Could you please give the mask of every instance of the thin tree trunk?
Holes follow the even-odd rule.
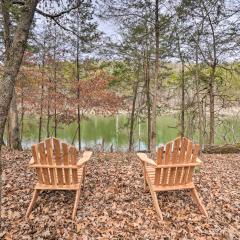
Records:
[[[144,57],[145,58],[144,63],[144,68],[145,86],[146,99],[147,109],[147,137],[148,135],[147,141],[148,151],[150,151],[151,147],[151,106],[150,89],[150,83],[149,66],[150,68],[149,63],[147,51]]]
[[[181,62],[181,104],[180,127],[180,132],[182,138],[185,134],[185,65],[184,58],[181,51],[180,40],[179,36],[178,35],[178,40],[177,44],[179,57]]]
[[[215,110],[214,93],[215,87],[214,89],[215,83],[215,74],[217,63],[217,54],[216,43],[215,28],[212,21],[211,17],[203,1],[203,6],[207,14],[207,16],[211,30],[212,36],[212,44],[213,54],[211,57],[211,63],[209,63],[207,64],[211,67],[211,71],[209,85],[209,99],[210,104],[209,106],[210,116],[209,129],[210,127],[209,136],[209,144],[210,146],[214,144],[215,128]]]
[[[55,96],[55,100],[54,115],[54,136],[56,139],[57,135],[57,115],[56,102],[56,98]],[[56,92],[56,86],[55,88],[55,94]]]
[[[16,95],[15,90],[14,90],[11,102],[8,119],[9,125],[9,130],[8,128],[9,134],[9,139],[8,145],[11,149],[22,150],[20,134],[20,130],[19,123],[17,106],[16,99]]]
[[[202,104],[203,120],[203,127],[205,140],[206,138],[209,143],[208,137],[209,139],[209,135],[207,129],[207,100],[205,96],[203,103]]]
[[[43,124],[42,125],[43,115],[43,108],[44,102],[43,104],[44,98],[44,86],[45,70],[45,61],[46,51],[45,47],[46,45],[45,37],[44,36],[43,49],[42,61],[41,72],[41,92],[40,105],[40,109],[39,126],[39,142],[41,142],[42,134],[42,126]]]
[[[137,95],[139,82],[139,76],[138,78],[134,85],[133,93],[133,97],[132,108],[130,122],[130,126],[129,143],[129,150],[130,152],[133,151],[133,135],[134,129],[135,115],[135,111]]]
[[[76,65],[76,71],[77,69],[76,73],[77,85],[78,86],[77,89],[77,102],[78,100],[77,109],[77,116],[78,132],[78,147],[80,151],[81,149],[81,120],[80,103],[79,105],[80,97],[80,85],[79,87],[80,81],[80,73],[79,56],[79,40],[77,36],[77,48]]]
[[[50,88],[48,85],[48,93],[46,94],[48,94],[47,109],[47,127],[46,125],[47,133],[47,138],[51,137],[50,136],[50,117],[51,119],[50,112]]]
[[[42,74],[41,89],[40,107],[39,125],[39,142],[41,142],[42,134],[42,124],[43,112],[43,108],[44,92],[44,59],[43,61],[42,70]]]
[[[50,136],[50,111],[49,106],[48,104],[47,117],[47,127],[46,125],[47,131],[47,138],[51,137]]]
[[[202,147],[203,141],[203,122],[202,117],[203,119],[202,104],[200,102],[200,86],[199,71],[198,54],[198,49],[196,45],[196,57],[195,64],[196,64],[195,68],[196,68],[195,72],[196,90],[197,103],[198,109],[198,120],[199,138],[199,143]]]
[[[145,39],[145,47],[143,57],[143,69],[144,73],[145,91],[146,96],[147,114],[147,149],[150,153],[151,147],[151,105],[150,86],[150,55],[148,39],[148,30],[147,32],[148,27],[146,23],[145,28],[146,32],[145,33],[146,38]]]
[[[181,83],[181,136],[183,137],[185,134],[185,64],[183,60],[182,62],[181,79],[182,80]]]
[[[23,84],[21,84],[21,118],[20,122],[21,128],[20,137],[22,143],[23,136],[24,126],[24,95]]]
[[[57,71],[56,54],[56,28],[55,28],[54,49],[54,95],[55,93],[54,102],[54,136],[56,139],[57,135],[57,95],[56,97],[57,93]]]
[[[117,112],[116,117],[116,127],[115,125],[116,131],[116,151],[118,151],[119,139],[119,115]],[[111,152],[113,148],[113,142],[111,146]]]
[[[159,60],[160,56],[159,49],[159,39],[160,35],[159,22],[159,0],[155,0],[155,71],[154,76],[153,95],[152,113],[151,140],[151,153],[154,157],[155,156],[156,150],[156,127],[157,109],[157,92],[159,68]]]
[[[77,115],[78,129],[78,147],[80,151],[81,149],[81,117],[80,106],[78,105],[77,109],[77,113],[78,117]],[[78,100],[80,96],[80,92],[78,95]]]
[[[209,141],[209,145],[213,145],[214,144],[215,126],[215,112],[214,93],[215,75],[215,66],[212,66],[210,79],[209,88],[209,94],[210,104],[209,108],[210,114],[210,120],[209,124],[210,130]]]

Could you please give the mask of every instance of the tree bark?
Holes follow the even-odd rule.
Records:
[[[185,64],[183,58],[181,62],[182,62],[181,77],[181,137],[184,137],[185,133]]]
[[[178,50],[179,56],[181,63],[181,114],[180,119],[181,117],[180,125],[180,129],[181,127],[180,133],[181,137],[184,137],[185,133],[185,64],[183,55],[181,51],[180,43],[180,39],[178,36]]]
[[[80,151],[81,149],[81,115],[79,102],[80,100],[80,85],[79,87],[80,81],[80,72],[79,55],[80,49],[79,42],[79,38],[77,35],[77,43],[76,64],[76,72],[77,88],[77,102],[78,100],[77,109],[77,116],[78,132],[78,147]],[[79,21],[78,19],[78,23],[79,25]],[[79,26],[78,24],[78,28],[79,30]]]
[[[134,129],[135,115],[135,111],[137,95],[139,82],[139,76],[138,78],[134,85],[133,94],[132,110],[131,112],[130,125],[129,142],[129,150],[130,152],[133,151],[133,135]]]
[[[47,127],[46,125],[47,131],[47,138],[51,137],[50,136],[50,121],[51,119],[50,106],[51,108],[50,103],[51,105],[50,100],[51,102],[50,97],[50,90],[51,92],[50,86],[48,86],[47,93],[48,97],[47,95],[48,98],[47,103]]]
[[[41,142],[42,134],[42,124],[43,112],[43,108],[44,92],[44,59],[43,61],[42,70],[42,74],[41,89],[40,107],[39,123],[39,137],[38,141]]]
[[[148,138],[147,139],[147,143],[148,151],[150,151],[151,147],[151,105],[150,88],[150,83],[149,68],[149,64],[148,53],[146,49],[144,56],[144,68],[145,86],[146,101],[147,109],[147,134]]]
[[[20,134],[20,138],[22,143],[23,136],[24,126],[24,93],[23,84],[21,84],[21,116],[20,123],[21,127],[20,130],[21,128]]]
[[[9,126],[8,130],[9,134],[8,142],[8,146],[10,149],[21,150],[22,150],[20,134],[20,128],[18,114],[16,99],[16,94],[14,89],[10,107],[10,108],[8,116]]]
[[[200,101],[200,87],[199,70],[199,63],[198,50],[198,46],[196,46],[196,51],[195,68],[195,72],[196,90],[197,103],[198,111],[198,121],[199,139],[199,143],[202,147],[203,141],[203,118],[202,120],[203,116],[202,105]],[[199,42],[199,35],[197,41]]]
[[[214,94],[215,76],[215,66],[212,66],[210,79],[209,86],[209,96],[210,104],[209,108],[210,114],[210,120],[209,124],[210,130],[209,141],[209,145],[213,145],[214,144],[215,128],[215,109]]]
[[[56,41],[57,35],[56,37],[57,32],[56,34],[56,29],[55,27],[54,43],[54,51],[53,55],[54,61],[54,95],[55,93],[54,100],[54,136],[56,139],[57,135],[57,70],[56,53],[56,46],[57,48],[56,43],[57,45]]]
[[[151,153],[154,157],[156,153],[156,127],[157,109],[157,92],[159,67],[159,60],[160,56],[159,47],[159,38],[160,34],[159,23],[159,0],[155,0],[155,67],[153,91],[153,96],[152,113],[151,140]]]
[[[3,76],[0,81],[0,138],[2,143],[4,130],[12,97],[16,79],[22,61],[23,55],[25,50],[30,28],[36,8],[38,0],[27,0],[21,10],[21,14],[14,34],[12,43],[9,49],[8,56],[4,61],[4,69]],[[3,16],[7,10],[6,6],[10,1],[2,0],[1,4]],[[4,24],[4,36],[6,36],[5,28]],[[1,144],[0,146],[0,152],[1,150]]]
[[[210,114],[209,129],[210,127],[209,136],[209,145],[213,145],[214,144],[215,130],[215,97],[214,93],[215,87],[215,73],[218,61],[217,60],[217,47],[216,42],[215,29],[214,24],[211,18],[210,14],[207,10],[207,8],[203,1],[202,3],[208,19],[211,30],[212,38],[212,54],[210,60],[210,62],[208,62],[209,67],[210,65],[211,71],[209,85],[209,108]]]

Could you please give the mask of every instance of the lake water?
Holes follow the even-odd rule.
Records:
[[[124,151],[128,149],[128,128],[127,126],[128,120],[127,116],[121,115],[117,116],[109,116],[105,117],[101,116],[92,116],[87,119],[81,121],[81,142],[82,148],[86,148],[101,149],[101,145],[104,145],[104,151],[110,151],[110,149],[120,151]],[[177,126],[177,115],[165,115],[157,118],[157,145],[164,144],[180,135]],[[227,119],[225,125],[217,126],[216,143],[223,143],[225,138],[227,142],[237,141],[240,137],[240,123],[239,119]],[[33,118],[24,119],[24,130],[22,142],[23,149],[28,149],[33,144],[38,142],[38,121]],[[134,136],[134,149],[137,151],[147,149],[147,123],[138,121],[135,127]],[[72,123],[68,125],[59,125],[57,137],[68,143],[78,145],[77,139],[73,141],[75,134],[76,136],[77,123]],[[45,125],[44,123],[42,138],[46,137],[46,132]],[[227,129],[232,127],[237,129],[233,130]],[[193,136],[197,140],[197,135]],[[53,128],[52,133],[53,135]]]

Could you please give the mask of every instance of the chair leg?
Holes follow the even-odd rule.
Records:
[[[74,205],[72,216],[73,221],[74,220],[76,215],[78,205],[80,197],[80,189],[76,191],[76,195]]]
[[[82,178],[83,176],[82,183],[82,189],[84,189],[85,185],[85,181],[86,171],[86,167],[85,165],[83,170],[83,174]]]
[[[158,216],[162,221],[163,219],[162,212],[161,212],[158,201],[156,192],[154,192],[150,187],[151,197],[152,195],[153,204],[156,210]]]
[[[208,217],[207,211],[206,210],[199,197],[196,189],[194,188],[190,191],[192,192],[190,192],[194,202],[197,204],[201,212],[207,217]]]
[[[147,192],[147,186],[146,173],[144,169],[144,171],[144,191]]]
[[[31,201],[27,210],[26,217],[27,218],[28,218],[36,202],[40,192],[40,190],[36,189],[35,189],[33,193],[33,196]]]
[[[146,171],[144,163],[142,163],[143,170],[144,184],[144,191],[147,192],[147,181],[146,176],[147,178],[146,173]]]

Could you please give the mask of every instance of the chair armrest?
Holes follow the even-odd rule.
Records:
[[[34,158],[32,156],[30,162],[29,160],[29,165],[33,165],[34,163]]]
[[[84,155],[80,158],[79,159],[77,163],[77,166],[80,167],[84,164],[91,158],[92,154],[92,152],[90,151],[86,151],[82,154]]]
[[[174,168],[179,167],[177,168],[184,167],[195,167],[201,165],[201,163],[196,162],[194,163],[177,163],[171,164],[161,165],[157,165],[156,168]]]
[[[140,159],[142,161],[151,165],[155,166],[156,168],[157,165],[154,160],[151,159],[147,157],[148,156],[144,153],[137,153],[137,155]]]

